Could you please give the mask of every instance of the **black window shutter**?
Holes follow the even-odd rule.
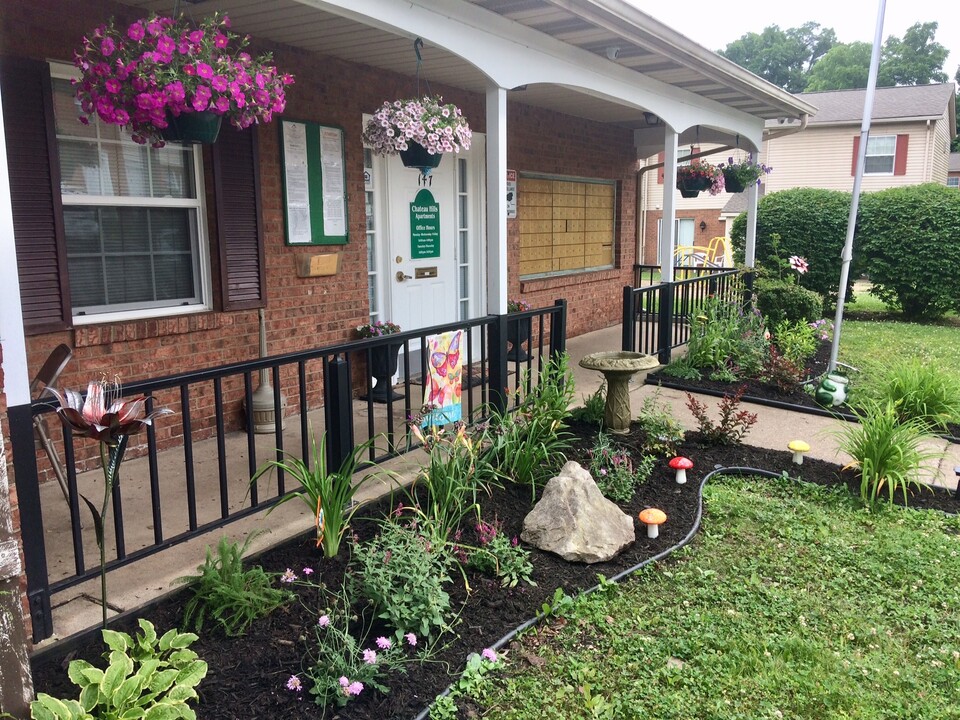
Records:
[[[212,150],[219,252],[220,297],[223,311],[263,307],[265,303],[265,278],[259,169],[256,126],[240,132],[225,123]]]
[[[30,335],[70,328],[71,320],[60,189],[60,173],[57,152],[49,67],[46,62],[22,58],[4,57],[0,59],[0,86],[3,102],[3,118],[21,299],[25,333]]]

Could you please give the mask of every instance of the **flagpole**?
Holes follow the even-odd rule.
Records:
[[[879,0],[878,12],[862,118],[861,131],[856,163],[856,168],[846,235],[842,256],[841,272],[828,372],[832,372],[836,369],[844,307],[846,296],[860,194],[875,95],[883,30],[885,7],[885,0]]]

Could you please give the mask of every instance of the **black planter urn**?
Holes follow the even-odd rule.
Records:
[[[397,343],[371,348],[370,353],[370,375],[377,380],[370,394],[370,399],[375,402],[386,403],[388,399],[395,400],[403,399],[403,395],[392,390],[391,383],[392,376],[397,372],[399,352],[403,343]]]
[[[523,347],[523,344],[529,341],[531,336],[532,319],[529,317],[524,318],[507,319],[507,341],[508,345],[507,356],[508,360],[520,361],[524,361],[528,360],[530,356]]]

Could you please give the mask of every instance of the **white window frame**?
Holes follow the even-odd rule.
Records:
[[[78,326],[194,314],[211,311],[213,307],[211,253],[208,235],[202,153],[200,146],[192,146],[196,198],[158,198],[61,194],[62,206],[130,207],[143,208],[186,208],[194,210],[196,217],[196,244],[194,262],[201,301],[185,305],[163,305],[141,308],[129,308],[113,311],[107,310],[78,314],[73,310],[72,324]],[[50,62],[50,71],[52,79],[71,80],[78,78],[78,72],[70,65]]]
[[[881,135],[868,137],[864,168],[864,175],[877,176],[893,176],[895,171],[896,163],[897,137],[894,133],[894,135]],[[890,157],[890,171],[867,171],[866,159],[872,157]],[[892,154],[871,152],[871,145],[875,145],[881,140],[889,140],[892,138],[893,142],[893,150]]]
[[[960,189],[960,176],[956,176],[954,177],[948,177],[946,183],[947,187],[958,189]]]

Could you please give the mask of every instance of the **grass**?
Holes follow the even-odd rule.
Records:
[[[942,720],[960,719],[960,582],[960,520],[955,516],[901,509],[875,513],[864,510],[845,491],[798,485],[792,482],[727,478],[706,489],[707,515],[699,540],[669,561],[644,569],[635,578],[579,599],[565,618],[529,632],[505,654],[499,671],[474,692],[487,717],[504,719],[649,718],[664,720],[935,718]]]

